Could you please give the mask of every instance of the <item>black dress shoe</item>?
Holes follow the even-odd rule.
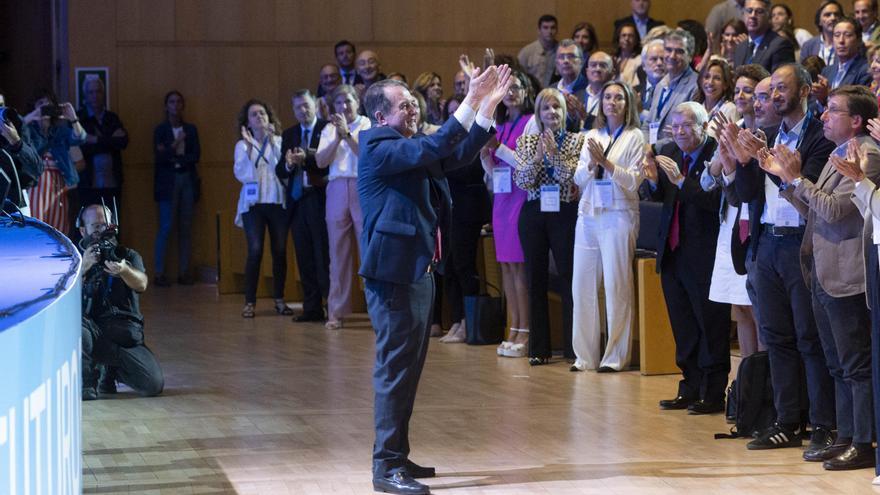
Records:
[[[687,407],[689,415],[701,415],[718,413],[724,411],[725,407],[724,402],[712,402],[701,400],[694,402]]]
[[[608,366],[601,366],[597,369],[597,373],[611,373],[619,371],[614,369]]]
[[[373,489],[378,492],[406,495],[425,495],[430,494],[430,487],[417,481],[411,476],[405,472],[399,472],[389,477],[381,478],[373,478]]]
[[[838,456],[823,462],[823,468],[827,470],[851,470],[869,468],[875,467],[875,451],[873,447],[869,446],[857,446],[853,444],[844,452]]]
[[[306,312],[293,318],[293,321],[298,322],[321,322],[325,320],[324,312]]]
[[[695,402],[693,399],[689,399],[682,396],[678,396],[674,399],[668,400],[663,400],[659,401],[659,405],[660,409],[665,410],[678,410],[687,409],[691,404]]]
[[[836,443],[823,449],[817,450],[806,450],[803,454],[803,460],[810,462],[822,462],[838,456],[846,451],[850,446],[850,442],[845,443]]]
[[[436,471],[434,467],[424,467],[420,466],[409,460],[407,460],[405,464],[405,470],[411,477],[416,478],[430,478],[435,477]]]
[[[812,431],[810,443],[804,453],[804,458],[805,460],[808,454],[812,457],[816,455],[820,451],[822,451],[832,446],[835,442],[835,437],[833,432],[828,428],[821,426],[814,426]]]

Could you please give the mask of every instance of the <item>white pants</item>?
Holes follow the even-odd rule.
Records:
[[[631,360],[634,296],[632,264],[639,221],[637,212],[625,210],[604,210],[593,216],[579,216],[576,225],[573,268],[573,348],[579,362],[589,369],[605,366],[618,370],[627,368]],[[608,338],[604,356],[600,356],[602,324],[599,303],[599,291],[604,282],[605,292],[605,311],[607,319]]]

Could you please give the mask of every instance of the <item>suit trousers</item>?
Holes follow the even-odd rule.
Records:
[[[363,218],[357,191],[357,179],[340,177],[332,180],[327,184],[326,199],[326,219],[329,247],[330,286],[328,296],[328,319],[338,320],[351,313],[351,299],[354,282],[354,266],[356,254],[353,249],[353,241],[360,247],[362,240]]]
[[[543,358],[551,356],[552,349],[549,322],[549,307],[547,295],[549,287],[549,256],[552,252],[559,279],[559,292],[562,302],[562,326],[565,357],[572,360],[575,356],[572,347],[572,281],[575,228],[577,220],[577,204],[573,202],[560,202],[560,212],[540,212],[540,200],[530,200],[523,205],[518,222],[519,235],[524,255],[529,292],[530,324],[529,356]]]
[[[711,282],[711,269],[705,271],[695,270],[691,259],[683,253],[683,249],[680,245],[677,250],[668,250],[664,256],[661,268],[661,283],[676,346],[676,364],[682,371],[683,378],[679,383],[678,395],[690,399],[700,399],[714,403],[723,402],[730,369],[730,305],[715,302],[708,299]],[[704,253],[707,257],[715,254],[713,249],[711,253]]]
[[[328,233],[325,216],[326,195],[323,189],[313,188],[305,190],[303,196],[297,201],[289,200],[291,230],[295,247],[296,258],[304,293],[303,306],[304,313],[323,313],[323,299],[327,297],[329,292],[329,250]]]
[[[605,210],[594,216],[578,216],[576,228],[573,261],[573,277],[572,294],[574,303],[573,311],[572,343],[575,356],[591,370],[604,365],[619,371],[628,367],[631,357],[634,316],[634,285],[632,264],[639,225],[638,212],[624,210]],[[601,337],[605,329],[600,318],[599,301],[599,289],[605,287],[605,309],[608,335],[604,355],[601,350]]]
[[[427,273],[413,284],[398,284],[365,278],[365,287],[368,310],[376,336],[376,355],[373,375],[375,440],[373,454],[373,477],[380,478],[393,475],[402,470],[410,452],[408,432],[419,380],[424,365],[429,339],[432,304],[435,296],[433,278],[431,273]]]
[[[831,428],[835,425],[833,382],[829,373],[819,338],[812,307],[810,290],[805,284],[800,263],[800,249],[803,235],[775,236],[763,231],[759,241],[754,265],[748,273],[748,280],[754,288],[759,317],[759,336],[768,349],[775,407],[777,411],[777,421],[784,424],[798,424],[802,422],[801,405],[806,402],[802,396],[802,366],[806,379],[806,386],[809,404],[809,420],[812,425]],[[750,247],[747,257],[753,256]]]
[[[864,293],[846,297],[833,297],[825,292],[818,280],[815,268],[812,273],[812,302],[820,339],[829,371],[834,381],[836,415],[838,438],[852,438],[853,442],[868,443],[873,440],[873,397],[871,380],[870,319]]]
[[[872,378],[872,387],[874,402],[874,432],[880,432],[880,263],[878,263],[877,245],[871,244],[866,247],[865,255],[866,259],[866,276],[868,300],[870,305],[871,327]],[[880,475],[880,449],[877,449],[875,463],[875,475]]]
[[[116,369],[118,379],[143,396],[152,396],[160,394],[164,387],[164,376],[158,361],[150,350],[144,345],[142,326],[123,318],[108,318],[97,321],[84,316],[82,320],[82,361],[83,387],[96,387],[98,379],[98,365],[106,365]],[[113,335],[126,335],[126,340],[123,345],[113,339]]]

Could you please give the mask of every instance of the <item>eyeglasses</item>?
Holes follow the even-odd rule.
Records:
[[[767,14],[767,10],[762,8],[746,8],[745,7],[744,12],[749,15],[755,14],[761,16],[763,16]]]
[[[524,89],[522,86],[516,85],[511,85],[508,90],[510,92],[515,93],[523,90]]]
[[[827,114],[828,113],[834,113],[846,115],[853,115],[850,111],[843,109],[830,107],[826,109]]]
[[[577,60],[581,57],[576,56],[578,55],[574,53],[560,53],[556,55],[556,58],[562,60],[566,60],[570,59],[573,60]]]

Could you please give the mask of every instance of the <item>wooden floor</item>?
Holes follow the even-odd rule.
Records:
[[[370,380],[373,355],[373,335],[365,316],[338,331],[327,331],[319,324],[293,324],[288,317],[275,316],[268,301],[260,301],[256,320],[240,318],[241,296],[217,296],[213,285],[149,289],[143,298],[147,339],[165,369],[166,389],[160,398],[139,398],[126,389],[112,399],[83,403],[84,493],[371,494],[372,397]],[[524,359],[496,358],[494,348],[442,344],[434,340],[431,345],[411,425],[412,458],[418,463],[437,466],[439,477],[427,481],[440,494],[701,494],[753,493],[844,494],[872,493],[873,470],[836,473],[824,472],[820,465],[802,462],[800,450],[747,452],[744,440],[713,440],[713,434],[727,429],[722,416],[694,417],[679,411],[658,411],[657,400],[673,396],[678,381],[675,376],[641,377],[637,371],[616,374],[570,373],[564,361],[531,369]]]

